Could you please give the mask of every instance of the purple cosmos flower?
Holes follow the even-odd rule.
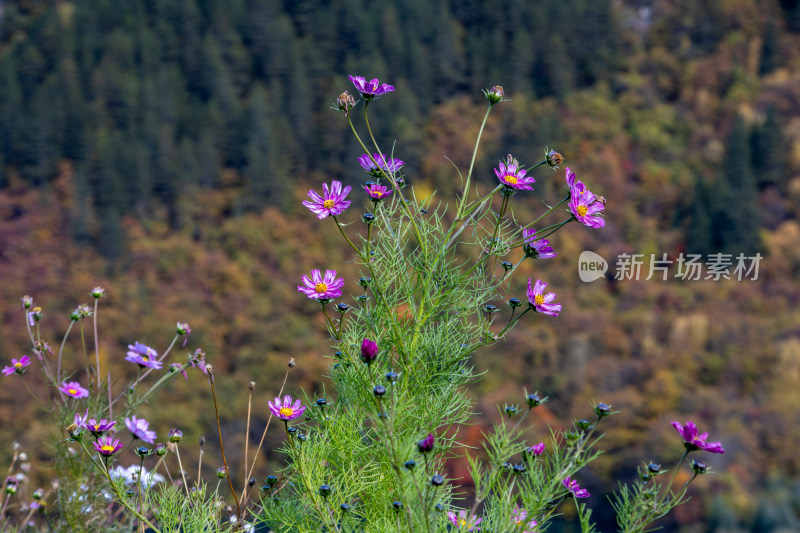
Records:
[[[372,201],[377,202],[381,201],[385,198],[392,194],[392,191],[385,186],[378,184],[374,182],[364,186],[364,190],[365,190]]]
[[[362,342],[361,349],[361,354],[360,356],[363,362],[369,365],[373,361],[375,360],[378,354],[378,345],[374,341],[365,338]]]
[[[428,453],[432,451],[434,447],[434,442],[435,440],[433,435],[429,433],[429,435],[417,443],[418,448],[421,453]]]
[[[122,445],[118,439],[114,439],[110,436],[105,436],[97,440],[94,444],[95,449],[101,454],[107,457],[112,455],[118,451],[122,446]]]
[[[154,369],[159,369],[162,367],[162,363],[156,360],[158,356],[157,352],[153,349],[137,341],[134,345],[129,345],[127,355],[125,360],[138,364],[143,368],[146,367]]]
[[[341,182],[333,180],[329,188],[327,184],[323,183],[323,196],[321,196],[313,190],[309,190],[307,194],[313,201],[304,201],[301,203],[318,216],[318,219],[323,219],[329,216],[335,216],[340,214],[350,206],[351,202],[345,198],[351,190],[350,185],[343,188]]]
[[[516,506],[512,513],[511,521],[515,526],[515,531],[522,529],[522,533],[535,533],[534,530],[539,523],[535,520],[531,520],[526,523],[528,513],[527,511]]]
[[[557,254],[549,244],[548,239],[536,239],[536,230],[524,228],[523,231],[523,250],[527,257],[544,259],[555,257]]]
[[[336,270],[326,270],[324,278],[318,268],[311,271],[311,278],[305,275],[301,278],[305,286],[297,286],[298,291],[302,292],[312,299],[327,300],[340,297],[343,294],[341,289],[344,285],[344,279],[340,278],[336,279]]]
[[[99,422],[95,419],[90,419],[81,426],[90,432],[95,437],[99,437],[105,432],[111,430],[114,426],[116,422],[114,421],[109,421],[105,419],[101,419]]]
[[[570,190],[570,197],[569,208],[576,220],[589,227],[596,228],[601,228],[605,226],[605,221],[601,214],[605,207],[605,200],[591,192],[581,181],[577,179],[571,169],[566,168],[566,180]]]
[[[689,452],[699,450],[707,451],[713,453],[724,453],[724,450],[720,442],[705,443],[709,433],[698,434],[697,426],[691,421],[687,421],[685,428],[678,421],[672,421],[671,424],[676,429],[683,439],[684,445]]]
[[[446,514],[450,522],[458,528],[466,528],[466,531],[481,531],[481,528],[476,526],[483,520],[481,518],[477,518],[475,515],[469,516],[466,510],[460,510],[457,516],[453,511],[450,511]]]
[[[177,322],[176,329],[177,334],[184,337],[183,344],[182,342],[182,347],[185,347],[188,342],[189,338],[191,334],[191,329],[188,323]]]
[[[544,292],[547,284],[539,279],[534,286],[531,285],[531,279],[529,279],[527,294],[529,303],[537,312],[552,316],[557,316],[562,308],[561,304],[556,303],[552,303],[556,297],[555,293],[551,292],[545,295]]]
[[[590,496],[590,493],[585,489],[581,488],[576,480],[572,480],[568,475],[562,482],[564,486],[569,492],[570,494],[576,498],[586,498]]]
[[[190,366],[198,368],[205,374],[207,375],[208,373],[206,366],[205,355],[201,348],[197,348],[193,354],[189,354],[188,358]]]
[[[89,391],[81,386],[78,382],[63,382],[61,386],[59,387],[59,391],[71,397],[79,399],[84,398],[89,396]]]
[[[526,448],[526,452],[532,456],[538,456],[542,454],[544,452],[545,448],[545,444],[544,442],[540,442],[540,443],[530,447]]]
[[[349,78],[356,88],[361,94],[363,99],[368,101],[374,98],[395,90],[394,87],[385,83],[381,84],[377,78],[367,82],[364,77],[350,75]]]
[[[7,376],[13,374],[13,373],[22,374],[25,372],[25,368],[31,364],[31,360],[27,355],[23,355],[20,359],[12,358],[10,365],[3,368],[1,372],[2,374]]]
[[[404,161],[398,159],[392,158],[387,159],[386,155],[374,153],[371,159],[368,154],[359,155],[359,162],[363,169],[375,177],[382,177],[386,173],[395,173],[404,165]]]
[[[135,415],[124,420],[127,428],[134,436],[136,438],[152,445],[157,435],[155,431],[149,430],[149,423],[146,419],[137,418]]]
[[[302,403],[300,399],[295,400],[292,404],[292,399],[290,395],[285,395],[282,402],[280,398],[276,397],[272,402],[268,402],[268,406],[272,414],[282,420],[287,422],[295,419],[301,416],[304,412],[306,408]]]
[[[84,428],[88,418],[88,409],[87,407],[85,414],[81,416],[80,414],[76,412],[74,416],[74,420],[73,424],[79,428]]]
[[[501,161],[498,168],[494,169],[495,174],[502,184],[508,188],[512,189],[529,190],[533,190],[532,184],[536,182],[533,177],[526,177],[526,170],[520,168],[518,161],[509,154],[505,163]]]

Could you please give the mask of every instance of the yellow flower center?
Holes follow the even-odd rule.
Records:
[[[588,207],[584,205],[578,205],[577,210],[578,216],[583,217],[585,217],[587,213],[588,209]]]
[[[382,191],[375,190],[373,191],[372,191],[374,196],[377,198],[381,198],[383,194]]]
[[[516,176],[512,175],[505,175],[504,178],[506,182],[512,185],[518,184],[518,180]]]
[[[72,395],[77,394],[78,391],[76,390],[77,389],[71,388],[67,390],[68,393]]]
[[[539,305],[540,306],[544,304],[545,303],[544,298],[544,297],[541,293],[535,295],[534,300],[535,305]]]
[[[114,446],[108,445],[104,445],[102,446],[101,447],[101,451],[106,453],[108,454],[112,454],[114,451]]]
[[[17,368],[21,368],[22,367],[22,363],[21,362],[17,362],[16,364],[15,362],[13,366]]]
[[[315,287],[315,291],[320,294],[327,292],[328,288],[327,284],[320,282],[321,283],[317,283]]]
[[[466,526],[467,524],[467,520],[465,519],[461,519],[459,522],[459,526]]]
[[[288,417],[292,416],[294,412],[292,408],[290,407],[281,407],[279,411],[280,414],[286,417]]]
[[[325,209],[330,209],[334,207],[335,203],[335,201],[331,199],[328,199],[323,201],[323,206]]]

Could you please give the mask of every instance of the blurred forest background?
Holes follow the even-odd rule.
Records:
[[[560,317],[525,321],[504,344],[477,354],[474,364],[488,374],[473,390],[484,419],[461,434],[472,445],[497,415],[496,403],[523,403],[523,388],[550,395],[552,401],[535,413],[532,439],[544,440],[548,424],[563,428],[572,417],[589,418],[591,400],[611,404],[622,413],[608,420],[607,451],[579,480],[599,495],[633,476],[641,459],[670,465],[683,451],[669,421],[693,419],[728,451],[706,459],[718,473],[696,482],[692,501],[664,523],[672,531],[800,531],[800,136],[800,2],[796,0],[511,0],[505,1],[223,0],[0,0],[0,364],[30,351],[18,298],[29,293],[45,311],[41,326],[56,349],[69,323],[67,315],[98,284],[109,291],[99,310],[102,363],[117,377],[136,373],[124,360],[127,344],[138,340],[163,352],[179,319],[192,325],[191,343],[174,358],[201,346],[218,370],[227,448],[241,450],[249,380],[255,380],[258,405],[252,434],[258,436],[266,420],[266,402],[278,390],[289,356],[298,360],[288,390],[322,391],[330,351],[317,306],[295,291],[296,281],[312,268],[334,268],[349,275],[349,296],[358,293],[356,272],[333,224],[321,224],[300,203],[307,190],[333,178],[357,187],[365,181],[345,120],[329,108],[341,90],[355,92],[346,75],[378,77],[398,90],[370,106],[378,140],[406,163],[404,173],[419,195],[436,191],[442,201],[451,200],[460,182],[446,156],[466,170],[485,104],[480,90],[500,83],[511,101],[494,107],[475,168],[485,187],[496,182],[492,167],[509,152],[530,165],[541,160],[545,145],[561,150],[580,179],[608,199],[606,229],[597,231],[572,225],[552,239],[558,258],[527,265],[508,295],[522,298],[529,274],[548,280],[565,308]],[[613,261],[619,253],[762,253],[758,281],[578,281],[577,256],[587,248]],[[206,434],[209,458],[214,451],[213,409],[207,384],[196,371],[143,411],[161,436],[178,424],[190,440]],[[13,377],[1,379],[0,398],[0,458],[10,457],[10,442],[21,441],[46,467],[52,424]],[[539,168],[535,193],[515,196],[515,213],[522,221],[541,211],[540,200],[559,200],[565,174]],[[71,334],[65,362],[72,372],[83,367],[79,336]],[[606,531],[613,525],[606,501],[592,498]],[[361,196],[356,189],[346,221],[357,220]],[[35,371],[25,377],[41,388]],[[467,474],[453,464],[452,477]],[[281,458],[268,452],[273,469]]]

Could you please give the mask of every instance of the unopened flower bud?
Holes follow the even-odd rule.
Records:
[[[340,506],[340,508],[344,514],[345,513],[348,512],[351,508],[351,506],[346,503],[342,503]]]
[[[297,433],[298,429],[295,427],[288,427],[286,430],[290,437],[294,437]]]
[[[368,286],[371,282],[371,277],[361,277],[358,282],[359,285],[365,288],[369,287]]]
[[[439,513],[441,513],[445,511],[445,508],[443,504],[439,503],[437,503],[434,507],[435,511]]]
[[[316,400],[316,405],[322,408],[324,408],[328,403],[326,399],[324,398],[320,398]]]
[[[378,354],[378,345],[374,341],[365,338],[362,342],[361,349],[361,360],[368,365],[372,363],[376,358]]]
[[[216,474],[218,478],[223,479],[227,476],[227,470],[225,466],[222,466],[217,469]]]
[[[392,504],[393,508],[398,512],[403,509],[403,503],[399,501],[394,501]]]
[[[517,308],[521,306],[521,301],[517,298],[512,298],[508,300],[508,304],[513,308]]]
[[[180,443],[183,438],[183,434],[181,430],[176,428],[172,428],[168,433],[167,437],[170,442],[175,443]],[[202,442],[201,445],[202,447]]]
[[[396,382],[398,378],[398,374],[394,371],[390,371],[385,374],[385,378],[391,383],[395,383]]]
[[[542,398],[537,394],[536,393],[532,394],[529,394],[526,399],[528,404],[530,408],[538,407],[540,405],[544,403],[548,400],[548,397]]]
[[[434,447],[435,440],[433,435],[429,434],[428,436],[421,440],[417,444],[418,448],[421,453],[428,453],[432,451]]]
[[[198,438],[198,443],[201,448],[204,446],[205,442],[205,438],[202,436]]]
[[[444,479],[443,476],[437,474],[437,475],[432,476],[431,481],[431,485],[436,486],[440,486],[444,483]]]
[[[163,443],[157,443],[155,448],[155,452],[159,457],[163,457],[167,452],[167,448],[165,444]]]
[[[526,472],[527,470],[525,466],[523,465],[514,465],[513,468],[513,473],[516,475],[520,475]]]
[[[341,313],[343,313],[347,312],[350,308],[350,306],[348,304],[344,303],[341,303],[337,304],[337,310]]]
[[[494,305],[490,304],[486,304],[485,306],[484,304],[484,310],[488,313],[493,313],[497,311],[499,309]]]
[[[345,91],[339,95],[337,99],[334,103],[334,109],[336,109],[343,112],[347,115],[352,108],[354,107],[355,103],[354,97],[347,92],[349,91]]]
[[[704,461],[696,460],[692,459],[692,467],[693,471],[697,474],[705,474],[707,471],[707,466],[705,462]]]
[[[330,494],[332,490],[330,486],[326,484],[324,484],[319,486],[319,494],[325,498],[327,498]]]
[[[594,411],[597,416],[601,418],[611,415],[610,406],[604,403],[599,403],[594,407]]]
[[[493,105],[502,101],[504,96],[504,91],[502,87],[498,85],[493,87],[487,91],[485,91],[485,95],[490,104]]]
[[[136,448],[135,452],[139,457],[143,458],[148,456],[152,454],[153,450],[143,446],[141,447]]]
[[[647,467],[648,471],[653,474],[658,474],[660,473],[661,465],[659,464],[651,463],[647,465]]]
[[[376,385],[373,390],[373,394],[377,397],[381,397],[385,395],[386,391],[385,387],[381,385]]]
[[[502,268],[506,271],[510,270],[513,266],[512,262],[504,261],[501,263]]]
[[[278,480],[277,476],[271,475],[266,477],[266,482],[269,486],[273,486],[277,484]]]
[[[366,224],[370,224],[375,221],[375,216],[370,213],[366,213],[362,215],[362,219]]]
[[[516,406],[512,405],[508,405],[504,408],[506,413],[509,418],[515,415],[515,413],[516,415],[518,410]]]
[[[547,164],[551,167],[557,167],[563,163],[564,159],[563,155],[556,151],[552,150],[546,153],[546,158]]]
[[[257,481],[255,477],[250,477],[248,481],[248,485],[249,487],[253,487]]]
[[[577,427],[582,430],[584,431],[590,428],[591,424],[588,420],[582,419],[576,422]]]
[[[413,470],[415,468],[416,464],[416,462],[415,461],[410,459],[411,460],[407,460],[404,464],[404,467],[409,470]]]

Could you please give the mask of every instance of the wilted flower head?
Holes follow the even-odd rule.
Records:
[[[535,520],[530,520],[526,522],[527,516],[528,515],[527,511],[516,506],[512,513],[511,520],[515,527],[515,531],[519,530],[523,533],[534,533],[534,529],[539,523]]]
[[[43,312],[41,307],[37,306],[31,309],[27,314],[28,322],[32,328],[37,322],[41,320],[43,316]]]
[[[534,189],[532,185],[535,181],[534,177],[526,177],[527,170],[521,168],[518,162],[509,153],[506,162],[500,161],[498,167],[494,171],[497,177],[503,185],[509,189],[528,190]]]
[[[547,284],[539,279],[532,287],[532,280],[529,279],[527,294],[529,303],[537,312],[552,316],[557,316],[562,308],[561,304],[553,302],[556,296],[554,292],[544,294],[545,289]]]
[[[460,530],[471,531],[481,531],[481,527],[477,527],[482,520],[474,515],[470,516],[466,510],[460,510],[457,516],[453,511],[446,512],[448,520]]]
[[[374,183],[369,184],[364,186],[364,189],[367,193],[370,198],[373,202],[380,202],[385,198],[392,194],[392,190],[389,189],[385,186]]]
[[[81,386],[78,382],[63,382],[59,389],[62,393],[77,399],[84,398],[89,396],[89,391]]]
[[[548,239],[536,239],[536,229],[523,228],[523,250],[527,257],[544,259],[555,257],[557,254],[549,244]]]
[[[119,440],[114,438],[110,436],[105,436],[100,438],[95,442],[93,444],[96,450],[101,454],[105,456],[110,456],[117,452],[122,446]]]
[[[350,206],[351,202],[345,199],[351,190],[351,186],[342,187],[342,183],[334,179],[329,188],[327,184],[323,183],[323,195],[321,196],[313,190],[309,190],[307,194],[311,199],[311,201],[303,201],[302,204],[315,214],[317,215],[318,219],[323,219],[329,216],[335,216],[340,214]]]
[[[2,369],[2,374],[7,376],[13,374],[13,373],[22,374],[25,372],[25,368],[31,364],[30,358],[26,355],[23,355],[20,359],[12,358],[11,364],[7,366]]]
[[[349,78],[356,88],[361,94],[363,99],[368,101],[374,98],[395,90],[394,87],[385,83],[381,84],[377,78],[369,81],[366,81],[364,77],[350,75]]]
[[[137,341],[134,345],[128,345],[128,351],[125,360],[138,364],[142,367],[146,367],[154,369],[159,369],[162,367],[162,363],[157,360],[158,354],[154,349]]]
[[[562,163],[563,163],[564,159],[563,155],[556,151],[552,150],[547,152],[545,158],[548,165],[555,168]]]
[[[192,354],[188,354],[188,359],[190,366],[198,368],[205,374],[207,374],[205,355],[206,355],[201,348],[197,348]]]
[[[428,436],[421,440],[417,444],[418,448],[421,453],[428,453],[432,451],[434,447],[435,440],[433,434],[428,434]]]
[[[576,498],[586,498],[590,496],[590,493],[585,489],[581,488],[576,480],[572,480],[568,475],[562,482],[564,486],[569,492],[570,494]]]
[[[99,286],[92,289],[91,293],[90,293],[92,297],[97,299],[102,298],[106,296],[106,292],[104,288]]]
[[[375,177],[381,177],[387,174],[397,172],[404,164],[403,160],[392,158],[387,158],[387,156],[378,153],[374,153],[371,158],[369,154],[364,154],[359,157],[359,162],[363,169]]]
[[[30,309],[33,305],[33,298],[28,295],[24,295],[20,300],[22,305],[22,309]]]
[[[302,292],[312,299],[325,300],[330,300],[342,296],[342,289],[344,282],[344,278],[336,278],[336,270],[326,270],[324,277],[319,269],[314,269],[311,273],[311,278],[305,275],[301,278],[304,285],[297,286],[298,291]]]
[[[289,395],[285,395],[282,401],[278,396],[268,404],[271,413],[278,418],[287,422],[295,419],[301,416],[304,412],[306,408],[302,403],[300,399],[294,400]]]
[[[355,105],[355,101],[352,95],[350,95],[348,91],[345,91],[339,95],[337,99],[334,103],[334,109],[342,111],[347,115],[354,106]]]
[[[709,433],[698,434],[697,426],[692,421],[688,421],[684,427],[678,421],[672,421],[671,424],[682,437],[684,445],[689,452],[699,450],[707,451],[713,453],[724,453],[724,450],[720,442],[705,443]]]
[[[139,439],[149,444],[153,444],[157,435],[155,431],[149,430],[149,423],[146,419],[137,418],[135,415],[125,419],[125,423],[128,430],[132,433],[134,437]]]
[[[182,347],[186,345],[190,336],[192,331],[188,323],[177,322],[176,329],[177,334],[185,337],[183,342]]]
[[[361,353],[360,357],[364,363],[369,364],[374,361],[378,354],[378,345],[374,341],[365,338],[362,342],[361,349]]]
[[[502,101],[504,97],[504,91],[502,86],[497,85],[488,90],[485,90],[484,93],[488,101],[493,105]]]
[[[183,376],[185,380],[188,380],[188,376],[186,371],[181,364],[177,363],[171,363],[169,369],[170,367],[170,372],[180,372]]]

